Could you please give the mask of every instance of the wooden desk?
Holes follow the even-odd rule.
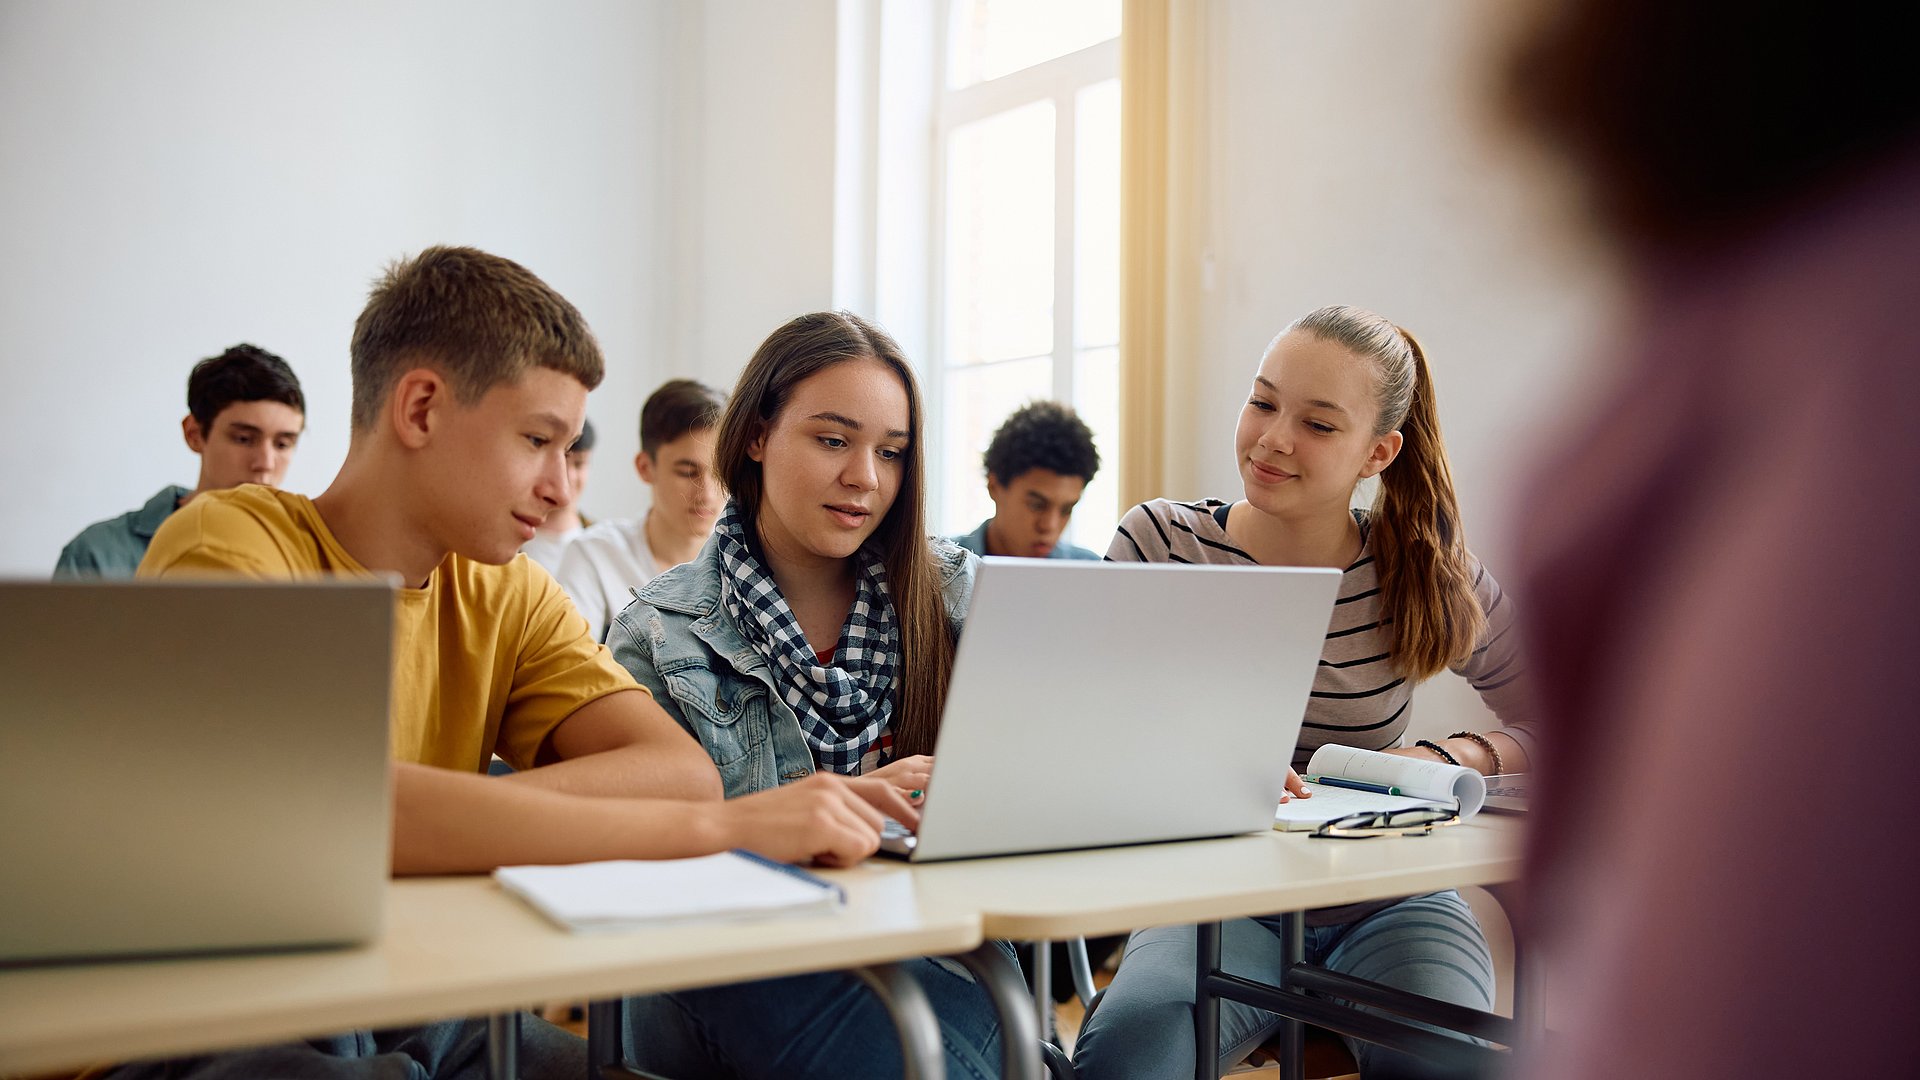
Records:
[[[910,868],[923,902],[948,913],[978,912],[987,937],[1032,941],[1120,933],[1149,926],[1204,922],[1396,897],[1458,886],[1491,884],[1515,879],[1519,874],[1521,833],[1518,821],[1484,814],[1426,837],[1336,841],[1313,839],[1304,834],[1274,832],[1219,839],[918,865]],[[899,867],[874,862],[832,875],[847,885],[896,873]]]
[[[1470,822],[1438,830],[1432,836],[1333,841],[1280,831],[1219,839],[916,865],[872,863],[834,875],[847,884],[904,872],[912,875],[925,902],[952,912],[978,911],[987,937],[1038,942],[1119,933],[1156,925],[1199,923],[1203,951],[1210,926],[1216,942],[1219,921],[1398,897],[1460,886],[1497,884],[1519,877],[1522,823],[1513,818],[1482,814]],[[1044,1033],[1052,1005],[1046,979],[1036,987],[1036,1016]],[[1199,973],[1200,1024],[1208,1023],[1208,978]]]
[[[365,1027],[386,1027],[521,1008],[539,1000],[618,996],[884,963],[908,957],[965,952],[983,941],[979,916],[961,905],[928,905],[912,875],[858,875],[846,880],[848,909],[759,922],[675,926],[620,934],[578,935],[559,930],[482,877],[401,880],[390,884],[385,935],[372,946],[353,949],[0,969],[0,1074],[52,1071],[106,1062],[217,1050]]]
[[[989,937],[1038,940],[1122,932],[1150,925],[1211,921],[1509,880],[1518,873],[1518,823],[1484,816],[1426,838],[1335,842],[1277,833],[1168,844],[910,866],[879,861],[825,874],[848,889],[847,911],[757,923],[680,926],[613,935],[575,935],[559,930],[478,877],[407,880],[390,884],[387,931],[377,944],[361,949],[0,969],[0,1073],[48,1071],[107,1061],[208,1051],[371,1026],[405,1025],[446,1017],[493,1013],[545,999],[613,997],[964,952]]]

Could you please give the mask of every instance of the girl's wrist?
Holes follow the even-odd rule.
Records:
[[[1468,730],[1453,733],[1447,740],[1475,758],[1473,767],[1484,775],[1497,775],[1505,772],[1505,767],[1500,750],[1486,735]],[[1473,750],[1464,750],[1469,744]]]

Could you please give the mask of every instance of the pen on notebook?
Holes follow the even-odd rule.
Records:
[[[1306,780],[1314,783],[1369,792],[1378,794],[1398,796],[1402,794],[1401,789],[1395,786],[1382,785],[1339,777],[1325,776],[1307,776]]]

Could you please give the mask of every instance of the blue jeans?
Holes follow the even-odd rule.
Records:
[[[1354,923],[1304,929],[1305,959],[1338,972],[1449,1002],[1490,1011],[1494,1003],[1494,976],[1490,951],[1470,908],[1451,890],[1401,901]],[[1194,926],[1174,926],[1141,931],[1131,936],[1115,977],[1076,1042],[1074,1064],[1083,1080],[1192,1076],[1196,1051],[1193,1037],[1196,951]],[[1277,918],[1237,919],[1222,925],[1222,968],[1234,975],[1277,984],[1283,958]],[[1221,1071],[1230,1068],[1277,1031],[1282,1021],[1276,1015],[1238,1002],[1222,1001],[1220,1012]],[[1421,1062],[1362,1041],[1346,1040],[1364,1076],[1421,1076]]]
[[[854,975],[835,971],[628,999],[626,1058],[641,1069],[680,1080],[787,1078],[847,1079],[899,1077],[903,1069],[899,1042],[891,1019],[880,999]],[[998,1018],[985,991],[956,960],[922,958],[901,962],[925,990],[940,1023],[947,1075],[953,1080],[1000,1076],[1000,1035]]]

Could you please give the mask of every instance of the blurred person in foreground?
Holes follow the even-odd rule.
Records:
[[[1901,38],[1850,9],[1584,0],[1546,7],[1512,58],[1513,111],[1580,171],[1589,210],[1630,274],[1632,315],[1615,347],[1615,390],[1540,474],[1530,496],[1524,593],[1532,598],[1530,652],[1546,714],[1530,875],[1529,929],[1546,951],[1552,1032],[1517,1063],[1515,1075],[1573,1080],[1621,1075],[1764,1077],[1817,1075],[1837,1063],[1856,1076],[1908,1075],[1912,1055],[1901,1037],[1920,1008],[1913,972],[1920,950],[1912,903],[1908,731],[1915,695],[1913,610],[1920,606],[1920,512],[1909,477],[1920,463],[1920,351],[1912,311],[1920,267],[1920,98]]]

